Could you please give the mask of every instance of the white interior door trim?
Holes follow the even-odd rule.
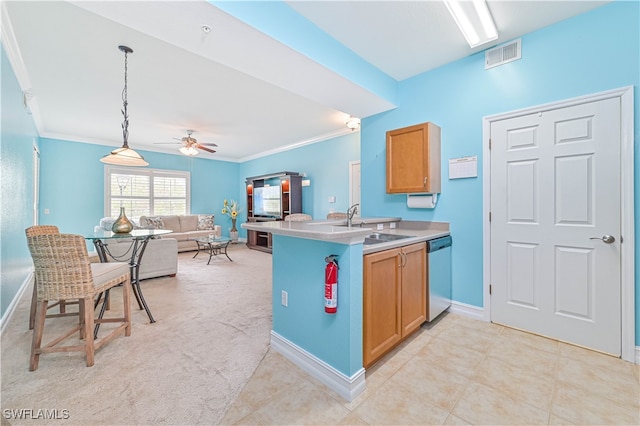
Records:
[[[621,192],[621,230],[623,239],[621,256],[622,338],[622,359],[635,363],[635,240],[634,217],[634,100],[633,85],[621,88],[504,113],[483,117],[483,279],[484,319],[491,322],[491,310],[489,292],[489,284],[491,280],[491,250],[489,214],[491,195],[491,166],[489,146],[490,131],[492,122],[545,111],[613,98],[620,98],[621,104],[621,168],[620,172]]]

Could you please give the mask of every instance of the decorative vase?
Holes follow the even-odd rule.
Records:
[[[130,233],[133,229],[133,225],[131,221],[126,217],[125,212],[125,208],[121,206],[120,210],[120,214],[113,224],[112,227],[112,232],[117,233]]]
[[[236,218],[232,218],[232,225],[229,234],[230,234],[230,238],[232,242],[232,243],[236,243],[238,240],[238,232],[236,227],[236,223],[237,219]]]

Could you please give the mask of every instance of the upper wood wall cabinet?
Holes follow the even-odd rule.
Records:
[[[441,128],[433,123],[428,122],[399,129],[388,131],[386,135],[386,193],[441,193]]]

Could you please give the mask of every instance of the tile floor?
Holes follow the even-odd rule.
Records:
[[[444,424],[451,425],[474,424],[553,424],[640,425],[640,366],[584,349],[493,324],[477,321],[456,314],[447,314],[434,324],[426,325],[398,348],[374,365],[366,374],[367,389],[352,402],[346,401],[295,366],[280,354],[270,350],[223,420],[223,424],[266,425],[277,424],[321,424],[368,425]]]

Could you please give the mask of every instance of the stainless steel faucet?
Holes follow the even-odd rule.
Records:
[[[352,220],[354,215],[358,212],[358,208],[359,204],[353,204],[347,211],[347,226],[351,227],[352,225]]]

